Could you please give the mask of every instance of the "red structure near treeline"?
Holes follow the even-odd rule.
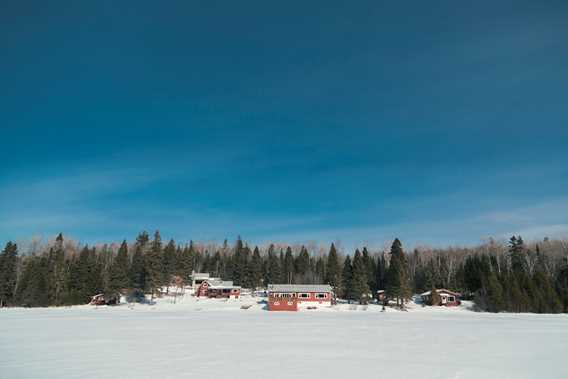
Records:
[[[310,308],[320,306],[330,306],[335,302],[331,286],[327,285],[313,285],[291,284],[276,284],[268,286],[268,311],[297,311],[301,307]]]

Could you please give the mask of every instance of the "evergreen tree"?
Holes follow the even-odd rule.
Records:
[[[177,262],[176,249],[176,245],[174,240],[170,238],[170,240],[164,249],[163,256],[163,276],[162,281],[165,285],[169,285],[176,271]]]
[[[266,267],[267,265],[265,280],[265,285],[281,283],[282,271],[281,273],[280,261],[277,256],[274,250],[274,245],[271,244],[269,247],[267,257],[267,262]]]
[[[190,241],[189,246],[186,246],[182,249],[178,250],[178,255],[177,262],[178,262],[176,271],[178,276],[182,277],[185,281],[189,280],[189,276],[190,276],[193,270],[194,265],[193,264],[195,252],[193,246],[193,242]]]
[[[146,274],[145,254],[149,240],[149,235],[145,232],[141,232],[137,238],[135,246],[135,250],[130,268],[130,273],[129,275],[131,283],[131,287],[138,290],[145,291],[147,286],[146,281],[147,272]]]
[[[64,239],[61,233],[57,236],[54,247],[50,251],[47,262],[47,267],[48,271],[46,281],[47,281],[48,295],[48,301],[50,305],[63,305],[63,299],[66,292],[66,286],[68,279],[68,268],[65,261],[64,244]]]
[[[342,272],[342,296],[349,301],[354,300],[353,281],[353,269],[350,256],[348,254],[344,260],[344,264]]]
[[[156,230],[150,249],[145,257],[145,269],[147,274],[146,278],[148,287],[150,291],[152,300],[156,292],[158,292],[163,285],[164,269],[163,265],[162,246],[160,232]]]
[[[341,283],[341,268],[338,256],[335,245],[332,242],[330,249],[327,259],[326,272],[326,281],[333,289],[336,294],[340,293]]]
[[[13,302],[15,292],[17,276],[17,268],[18,258],[17,256],[18,252],[17,245],[9,241],[0,255],[0,308],[9,305]]]
[[[362,253],[364,265],[366,269],[367,285],[370,291],[374,293],[377,289],[377,285],[376,281],[377,277],[376,270],[377,270],[376,263],[369,253],[366,247],[363,247]]]
[[[296,283],[305,283],[308,281],[307,278],[308,271],[310,270],[310,259],[309,254],[306,248],[302,245],[300,252],[296,258],[294,262],[294,266],[295,280]]]
[[[512,236],[509,242],[509,251],[511,262],[511,268],[514,274],[524,274],[526,271],[525,248],[523,239],[519,236]]]
[[[253,253],[252,258],[250,264],[250,272],[251,288],[254,290],[262,286],[262,261],[258,247],[255,247]]]
[[[122,291],[124,289],[128,288],[129,284],[129,278],[128,274],[129,270],[128,253],[128,246],[126,240],[124,240],[121,245],[116,256],[111,265],[110,270],[110,274],[108,288],[108,293],[115,294]]]
[[[15,296],[17,304],[26,307],[45,307],[49,305],[49,300],[47,279],[48,275],[48,258],[45,256],[31,256],[24,261],[22,273],[19,278]]]
[[[352,295],[353,299],[358,301],[362,304],[366,304],[368,301],[369,286],[368,285],[367,267],[365,265],[365,259],[359,250],[360,249],[356,249],[353,261],[352,278],[351,286],[352,288]]]
[[[284,270],[285,279],[284,283],[291,283],[293,282],[294,274],[294,259],[292,253],[291,247],[289,246],[288,246],[285,254],[284,259],[283,272]]]
[[[390,257],[390,264],[387,273],[387,281],[386,292],[387,298],[396,299],[397,305],[403,305],[406,300],[410,298],[411,294],[411,287],[408,272],[408,263],[405,255],[403,251],[401,243],[397,237],[391,246]]]

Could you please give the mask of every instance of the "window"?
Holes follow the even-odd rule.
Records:
[[[274,293],[273,292],[272,297],[277,298],[292,298],[296,296],[295,294],[291,293]]]
[[[200,280],[195,280],[195,284],[198,285],[202,284],[204,280],[198,279]]]
[[[448,297],[448,302],[454,302],[455,301],[455,297],[451,296]]]
[[[310,294],[308,293],[299,293],[298,296],[300,299],[305,299],[310,298]]]
[[[327,297],[327,293],[317,293],[316,295],[316,299],[326,299]]]

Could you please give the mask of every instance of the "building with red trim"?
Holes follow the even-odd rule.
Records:
[[[433,304],[431,305],[444,306],[457,306],[461,304],[460,298],[462,294],[445,289],[437,289],[435,290],[439,295],[440,300],[438,304]],[[428,305],[431,301],[431,290],[421,294],[422,301]]]
[[[241,292],[241,287],[233,285],[233,281],[224,281],[219,278],[204,278],[198,286],[195,291],[195,296],[199,297],[218,298],[232,298],[239,299]]]
[[[334,300],[332,288],[328,285],[323,285],[279,284],[268,285],[268,311],[297,311],[301,308],[308,308],[322,306],[331,306]]]

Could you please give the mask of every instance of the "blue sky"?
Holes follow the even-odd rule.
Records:
[[[0,154],[0,241],[21,240],[40,235],[48,238],[61,231],[79,240],[91,243],[134,238],[138,231],[160,229],[165,238],[173,237],[181,241],[234,239],[239,234],[249,241],[326,242],[338,240],[349,246],[364,244],[377,246],[397,236],[407,245],[472,245],[491,235],[497,238],[520,232],[529,239],[568,235],[568,43],[568,5],[565,1],[409,2],[398,4],[376,1],[345,2],[323,1],[281,3],[250,1],[25,2],[6,4],[0,14],[0,124],[2,139]]]

